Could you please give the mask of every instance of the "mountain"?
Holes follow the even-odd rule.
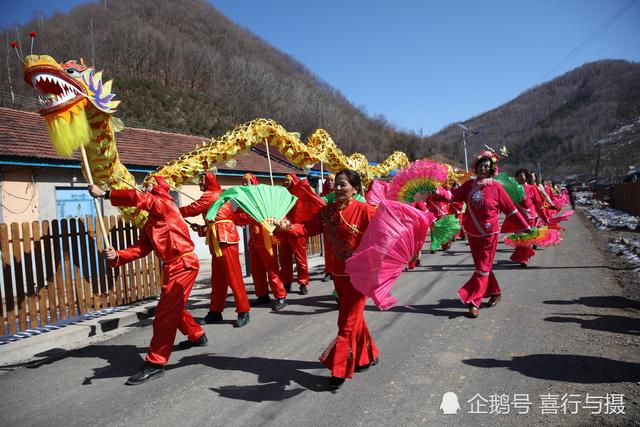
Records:
[[[0,42],[6,46],[19,35],[26,54],[30,31],[37,31],[34,52],[53,56],[59,60],[83,57],[87,63],[105,71],[105,79],[114,78],[113,91],[122,102],[117,115],[129,126],[184,133],[206,137],[218,136],[239,124],[260,117],[272,118],[291,131],[306,137],[316,128],[325,128],[344,153],[363,152],[370,160],[381,161],[394,150],[405,151],[411,159],[424,156],[464,164],[460,127],[453,124],[426,138],[396,129],[382,116],[371,117],[361,108],[355,107],[338,91],[312,74],[305,66],[248,31],[237,26],[204,0],[105,0],[76,7],[69,14],[35,19],[17,31],[13,28],[2,31]],[[510,158],[502,162],[502,169],[512,172],[519,167],[537,168],[540,162],[544,174],[561,178],[567,175],[594,175],[600,149],[599,176],[613,176],[625,173],[630,165],[640,163],[640,64],[617,60],[605,60],[584,65],[550,81],[530,89],[503,105],[462,122],[474,133],[467,141],[470,160],[485,144],[495,148],[506,145],[511,153]],[[3,48],[5,66],[0,67],[0,106],[36,110],[34,92],[23,82],[19,63],[12,52]],[[9,76],[15,97],[10,99]]]
[[[59,61],[83,57],[86,63],[104,71],[105,79],[114,78],[113,91],[122,102],[117,115],[129,126],[171,131],[207,137],[217,136],[244,122],[260,117],[272,118],[292,132],[299,132],[305,137],[317,128],[325,128],[346,155],[359,150],[371,160],[382,160],[394,150],[402,150],[413,156],[420,140],[420,136],[395,129],[381,116],[373,118],[352,104],[338,91],[316,77],[301,63],[279,51],[247,30],[240,28],[203,0],[108,0],[76,7],[67,15],[58,14],[46,19],[35,19],[17,31],[13,28],[3,30],[1,43],[5,46],[19,34],[25,55],[29,47],[29,31],[37,31],[34,53],[51,55]],[[24,83],[20,71],[20,65],[13,52],[3,49],[10,56],[7,61],[15,97],[11,99],[6,66],[0,67],[0,106],[36,110],[34,93]]]
[[[594,175],[599,151],[600,157],[598,172],[599,177],[612,177],[623,174],[631,165],[640,165],[640,64],[617,60],[603,60],[584,65],[548,82],[528,90],[511,101],[499,107],[463,122],[473,135],[467,138],[469,159],[486,145],[497,149],[506,145],[510,153],[509,158],[501,162],[501,169],[511,172],[520,167],[537,170],[539,162],[544,175],[560,179],[569,175],[577,175],[585,178]],[[425,154],[438,153],[463,163],[464,157],[461,130],[455,123],[428,137],[425,144],[428,148]]]

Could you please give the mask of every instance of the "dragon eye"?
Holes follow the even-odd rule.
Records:
[[[71,68],[67,68],[65,71],[73,76],[78,76],[80,74],[77,69]]]

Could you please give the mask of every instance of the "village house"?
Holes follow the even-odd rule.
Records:
[[[0,223],[27,222],[49,220],[95,215],[94,205],[86,189],[86,182],[82,173],[79,153],[70,158],[60,158],[51,145],[43,118],[36,113],[0,107]],[[203,137],[126,127],[115,135],[121,161],[136,178],[138,183],[149,173],[209,140]],[[269,183],[269,164],[264,146],[241,153],[235,157],[236,163],[233,168],[222,164],[216,165],[218,180],[223,188],[240,184],[240,177],[247,172],[254,173],[262,183]],[[288,163],[277,150],[270,148],[272,174],[275,184],[281,184],[288,173],[302,174],[301,170]],[[200,259],[210,259],[211,257],[203,239],[194,234],[193,239],[196,244],[196,252]],[[193,183],[186,184],[179,189],[196,200],[201,194],[195,178]],[[101,201],[104,215],[117,215],[118,211],[107,202]],[[190,198],[178,193],[173,193],[177,203],[181,206],[192,203]],[[202,223],[202,218],[192,218],[191,222]]]

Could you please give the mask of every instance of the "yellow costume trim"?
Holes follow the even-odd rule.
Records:
[[[218,220],[220,221],[208,222],[207,225],[208,232],[206,236],[206,242],[210,247],[213,246],[214,252],[217,257],[222,257],[222,254],[217,233],[216,224],[223,223],[233,223],[233,220]]]

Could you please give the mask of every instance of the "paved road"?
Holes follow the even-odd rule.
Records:
[[[330,295],[331,285],[320,283],[317,269],[308,296],[291,295],[289,309],[276,314],[265,308],[253,309],[249,326],[237,330],[232,327],[233,312],[227,308],[225,324],[205,326],[211,343],[208,347],[174,352],[165,377],[137,387],[123,386],[126,378],[137,371],[146,352],[151,330],[149,320],[130,328],[130,332],[104,342],[69,353],[66,357],[35,366],[4,369],[0,374],[0,425],[184,425],[279,425],[283,426],[370,425],[590,425],[597,424],[628,425],[640,419],[639,401],[640,365],[640,310],[638,303],[623,297],[606,263],[591,241],[590,233],[577,217],[567,224],[568,234],[562,246],[541,250],[526,270],[508,264],[509,249],[500,245],[495,269],[505,295],[498,307],[482,309],[478,319],[465,318],[466,309],[456,299],[456,291],[474,270],[466,242],[457,242],[448,254],[422,255],[422,266],[401,276],[393,291],[400,305],[384,313],[368,304],[365,316],[380,350],[380,364],[348,381],[336,394],[326,388],[328,372],[315,360],[335,334],[337,313]],[[455,392],[461,407],[457,414],[443,415],[439,408],[445,392]],[[195,315],[204,316],[208,302],[200,297],[191,300]],[[624,409],[615,404],[619,394],[623,394]],[[626,415],[604,413],[623,409]],[[602,414],[591,415],[600,404]]]

